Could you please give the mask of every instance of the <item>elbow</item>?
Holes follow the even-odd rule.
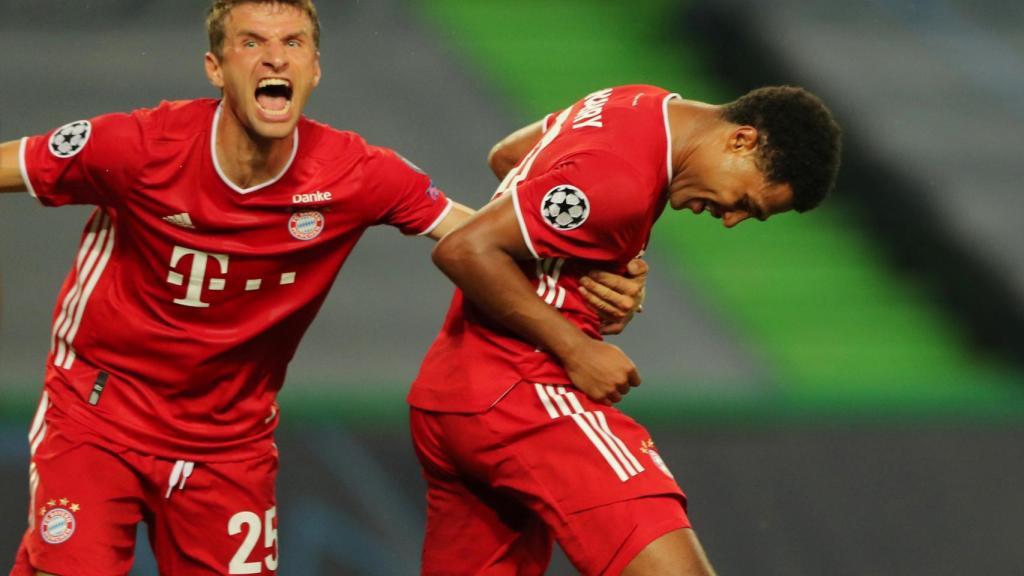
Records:
[[[503,179],[508,172],[513,168],[517,160],[506,145],[504,141],[494,144],[487,157],[488,164],[493,173],[500,179]]]
[[[461,228],[451,232],[439,241],[432,250],[431,258],[435,266],[457,285],[461,286],[475,276],[491,262],[493,262],[500,253],[486,237],[475,235],[465,228]]]
[[[435,266],[441,270],[450,277],[457,273],[459,264],[467,259],[467,243],[462,234],[457,230],[446,235],[437,242],[431,253],[431,258]]]

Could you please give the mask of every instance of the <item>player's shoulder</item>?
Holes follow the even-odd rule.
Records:
[[[363,136],[353,131],[343,130],[303,117],[299,124],[300,132],[300,145],[303,156],[308,161],[315,162],[328,166],[335,172],[347,172],[355,165],[359,165],[363,170],[376,173],[393,169],[397,166],[405,165],[417,172],[424,173],[421,169],[390,148],[369,143]]]
[[[665,109],[668,101],[676,95],[663,88],[648,83],[614,86],[594,91],[583,97],[565,112],[565,129],[561,133],[581,136],[588,140],[595,136],[592,132],[597,131],[607,137],[624,133],[646,134],[658,126],[664,124]]]
[[[313,120],[304,116],[300,119],[299,126],[300,144],[305,150],[305,154],[308,158],[324,161],[336,161],[340,158],[359,158],[364,157],[368,154],[371,147],[362,136],[355,132],[336,128],[324,123]]]
[[[660,105],[664,98],[670,95],[671,91],[656,85],[646,84],[630,84],[612,87],[611,90],[614,97],[621,99],[629,99],[629,106],[654,105]]]
[[[216,99],[195,99],[189,100],[163,101],[155,107],[136,109],[131,115],[135,118],[147,139],[165,141],[175,141],[190,140],[209,131],[219,104]]]
[[[677,95],[659,86],[643,84],[621,86],[611,89],[608,105],[592,123],[604,128],[596,131],[601,133],[592,139],[597,146],[611,147],[617,154],[645,163],[652,158],[657,161],[662,154],[668,138],[667,105]],[[587,125],[585,120],[578,125]]]
[[[615,87],[611,89],[610,100],[608,107],[609,111],[613,113],[617,111],[626,114],[635,122],[641,118],[656,122],[660,122],[664,113],[666,103],[677,95],[664,88],[654,85],[638,84]]]

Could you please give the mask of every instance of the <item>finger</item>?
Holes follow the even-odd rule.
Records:
[[[627,395],[634,385],[628,382],[624,382],[617,385],[616,389],[620,395],[624,396]]]
[[[635,367],[628,373],[629,385],[635,387],[641,385],[641,378],[638,372]]]
[[[603,335],[616,335],[621,333],[625,330],[626,323],[621,321],[611,322],[602,324],[600,328],[600,333]]]
[[[602,310],[615,310],[621,313],[626,313],[632,310],[636,303],[633,295],[624,293],[623,291],[617,291],[607,285],[602,284],[585,276],[581,278],[581,287],[585,289],[593,296],[600,300],[603,305]]]
[[[612,404],[619,403],[622,399],[622,395],[616,391],[611,391],[606,396],[606,400]]]
[[[588,304],[602,315],[603,319],[610,320],[614,320],[615,312],[616,310],[613,306],[585,287],[581,285],[579,285],[578,290]]]
[[[596,310],[607,320],[617,321],[625,317],[629,310],[627,309],[620,309],[619,305],[612,302],[609,302],[607,298],[603,298],[599,295],[581,285],[578,289],[581,294],[589,305]]]
[[[587,278],[595,283],[600,285],[610,291],[628,296],[635,296],[644,284],[636,279],[626,277],[606,271],[600,270],[592,270],[582,278]]]
[[[649,265],[644,259],[637,258],[630,261],[627,265],[627,274],[631,277],[647,276],[649,272]]]

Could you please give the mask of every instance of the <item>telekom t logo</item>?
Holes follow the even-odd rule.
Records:
[[[175,286],[182,286],[185,282],[185,277],[180,273],[175,271],[180,261],[186,256],[192,256],[192,262],[188,277],[185,298],[174,298],[174,303],[186,306],[200,308],[209,307],[210,303],[202,302],[201,297],[207,270],[207,262],[212,257],[219,265],[220,274],[227,274],[229,259],[228,255],[222,254],[208,253],[175,245],[172,253],[167,281]],[[213,291],[224,290],[226,279],[222,277],[210,277],[207,289]]]

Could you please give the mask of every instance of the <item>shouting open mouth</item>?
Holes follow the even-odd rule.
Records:
[[[290,81],[279,78],[265,78],[260,81],[255,92],[255,99],[260,110],[271,118],[276,117],[283,118],[287,116],[291,105],[293,90]]]

